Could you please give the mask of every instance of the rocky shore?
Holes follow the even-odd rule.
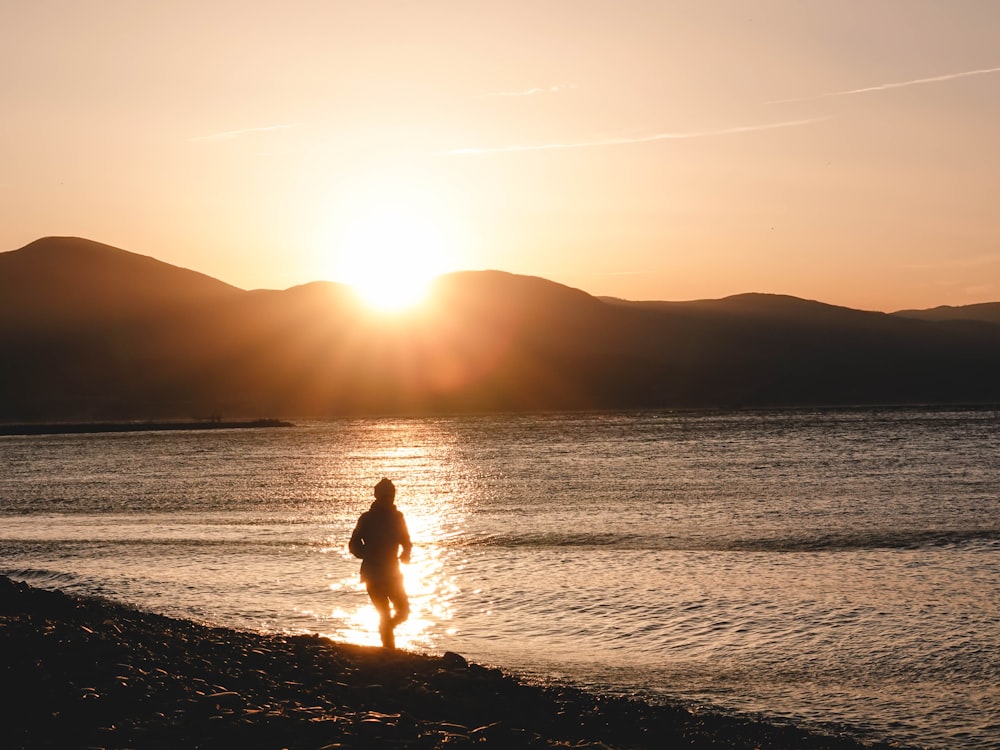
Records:
[[[418,749],[505,748],[657,748],[844,750],[899,747],[891,744],[865,745],[849,738],[819,735],[750,719],[595,695],[572,688],[526,685],[497,669],[471,664],[457,654],[434,656],[347,645],[312,636],[278,636],[216,628],[139,611],[107,601],[41,590],[0,577],[0,680],[7,696],[0,700],[0,743],[5,748],[226,748],[255,749],[414,748]]]

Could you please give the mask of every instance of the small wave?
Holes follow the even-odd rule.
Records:
[[[975,550],[1000,549],[1000,529],[973,529],[975,530],[852,531],[782,539],[742,540],[732,542],[727,548],[736,551],[781,551],[796,552],[874,550],[959,549]]]
[[[541,532],[537,533],[513,534],[497,534],[456,540],[460,545],[510,547],[596,547],[631,548],[640,549],[645,548],[658,538],[637,534],[597,533],[582,532],[576,533],[552,532]]]
[[[155,538],[130,536],[110,537],[95,536],[87,538],[66,537],[15,539],[0,539],[0,558],[8,556],[13,557],[26,554],[44,554],[55,553],[68,556],[97,554],[103,550],[154,550],[171,551],[199,550],[237,554],[267,554],[300,548],[323,550],[331,547],[329,542],[300,538],[280,539],[171,537]],[[346,541],[343,546],[346,550]]]
[[[886,531],[854,532],[850,531],[786,537],[735,538],[729,537],[691,537],[645,534],[604,532],[545,532],[484,535],[457,541],[459,545],[512,548],[581,547],[604,548],[628,551],[724,551],[747,552],[805,552],[892,549],[906,550],[926,548],[981,550],[1000,550],[1000,529],[976,529],[972,530],[935,530],[896,532]]]
[[[79,577],[69,572],[35,568],[9,568],[0,570],[1,574],[13,580],[24,582],[40,588],[68,588],[79,582]]]

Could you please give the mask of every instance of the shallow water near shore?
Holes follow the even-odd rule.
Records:
[[[996,748],[1000,726],[1000,413],[993,410],[869,409],[761,412],[564,414],[428,419],[345,420],[276,430],[0,437],[0,572],[39,585],[111,597],[162,613],[264,631],[316,632],[358,643],[376,643],[375,619],[345,543],[379,476],[392,477],[417,547],[406,573],[415,613],[397,634],[400,645],[419,650],[456,652],[543,679],[558,677],[605,692],[671,697],[733,709],[935,747]]]

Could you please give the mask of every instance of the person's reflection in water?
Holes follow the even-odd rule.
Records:
[[[362,560],[360,574],[372,601],[380,616],[380,634],[383,646],[387,648],[395,648],[394,633],[395,627],[406,620],[409,614],[409,603],[398,562],[409,563],[412,546],[404,516],[394,505],[396,489],[389,479],[383,478],[374,487],[375,500],[368,511],[360,516],[349,543],[349,552]]]

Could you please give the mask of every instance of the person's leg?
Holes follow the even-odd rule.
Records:
[[[391,601],[395,611],[392,621],[393,627],[407,620],[410,612],[408,597],[404,588],[402,578],[392,584],[386,591],[387,598]]]
[[[393,625],[391,619],[380,622],[379,630],[383,648],[388,649],[395,649],[395,645]]]
[[[366,586],[370,598],[380,617],[379,631],[383,647],[394,648],[393,619],[390,607],[390,597],[383,586],[374,585],[370,581]]]

